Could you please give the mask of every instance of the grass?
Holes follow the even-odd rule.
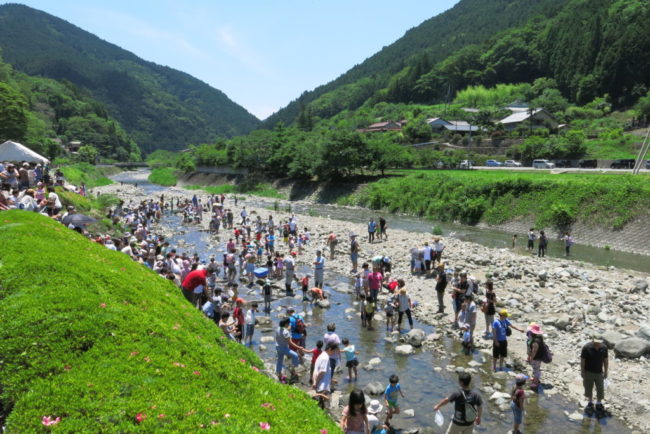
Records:
[[[256,354],[243,346],[227,340],[214,323],[188,304],[174,285],[118,252],[110,251],[44,216],[19,210],[0,213],[0,242],[12,248],[0,250],[0,363],[0,422],[10,432],[195,432],[202,428],[215,428],[220,432],[244,433],[260,431],[260,422],[268,422],[276,432],[339,432],[333,422],[299,389],[279,384],[256,370],[264,366]],[[59,424],[46,428],[40,423],[43,416],[61,417]],[[137,414],[145,415],[141,423],[136,420]]]
[[[269,184],[259,183],[251,186],[243,185],[222,184],[217,186],[203,186],[193,185],[184,187],[190,190],[202,190],[210,194],[245,194],[263,197],[279,199],[285,199],[287,198],[275,188]]]
[[[459,221],[466,224],[486,223],[499,224],[521,217],[534,216],[536,227],[563,227],[578,221],[597,226],[620,229],[637,216],[647,212],[650,208],[650,177],[615,174],[565,174],[476,171],[448,171],[444,172],[424,172],[380,180],[365,187],[357,197],[357,204],[377,209],[385,208],[392,212],[400,211],[422,216],[429,216],[441,221]]]
[[[59,167],[69,183],[78,186],[80,186],[84,182],[87,188],[92,188],[100,186],[110,185],[114,182],[107,177],[120,172],[120,169],[113,167],[99,167],[86,163],[78,163],[76,164]]]
[[[158,168],[152,169],[150,174],[148,177],[148,181],[152,183],[164,186],[175,186],[179,180],[176,175],[177,169],[169,167],[165,167],[163,168]]]

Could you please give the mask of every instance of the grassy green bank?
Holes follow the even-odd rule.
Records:
[[[61,170],[68,182],[73,185],[80,186],[83,182],[87,188],[109,185],[114,182],[107,177],[119,173],[122,169],[110,166],[96,166],[86,163],[78,163],[59,167]]]
[[[358,193],[340,198],[338,204],[361,205],[376,209],[386,209],[392,212],[405,212],[442,221],[457,221],[472,225],[482,222],[490,224],[501,224],[517,218],[533,216],[537,227],[563,227],[578,221],[600,227],[619,229],[637,216],[650,211],[650,177],[646,175],[637,176],[614,174],[566,174],[463,171],[444,171],[446,172],[420,173],[383,179],[369,184]]]
[[[271,185],[263,183],[252,185],[234,184],[223,184],[215,186],[208,186],[192,185],[184,187],[190,190],[201,190],[211,194],[244,194],[270,198],[282,199],[286,199],[285,195],[284,195]]]
[[[45,217],[20,211],[0,212],[0,243],[11,248],[0,250],[0,323],[0,424],[6,425],[8,432],[36,432],[49,430],[63,432],[193,432],[203,428],[215,428],[221,432],[258,432],[261,422],[269,423],[272,431],[317,433],[322,429],[337,432],[333,422],[302,392],[295,388],[278,384],[257,371],[263,364],[251,350],[227,340],[216,326],[187,303],[174,285],[119,253],[107,250]],[[46,428],[41,421],[44,416],[61,417],[60,423]]]
[[[154,184],[165,186],[175,186],[178,181],[177,173],[177,169],[170,167],[164,167],[162,168],[156,168],[152,169],[150,174],[148,177],[148,181]]]

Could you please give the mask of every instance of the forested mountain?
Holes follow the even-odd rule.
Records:
[[[218,136],[230,136],[247,133],[259,125],[259,120],[227,97],[224,93],[185,73],[146,61],[63,20],[23,5],[7,4],[0,7],[0,46],[4,59],[18,70],[30,74],[68,81],[89,92],[92,96],[104,104],[109,114],[117,119],[145,152],[161,149],[177,150],[189,145],[213,140]]]
[[[301,96],[265,121],[265,125],[271,126],[280,121],[290,124],[306,113],[313,117],[329,118],[344,110],[382,102],[403,103],[438,103],[453,97],[456,92],[472,85],[493,86],[500,83],[531,83],[539,77],[554,78],[564,96],[581,105],[607,93],[615,106],[630,105],[647,92],[650,84],[650,33],[646,29],[650,16],[650,2],[643,0],[461,0],[455,7],[408,31],[403,37],[333,81]]]
[[[81,141],[83,146],[79,150],[79,159],[93,163],[98,158],[125,161],[139,161],[141,157],[138,146],[121,127],[119,123],[108,114],[103,104],[95,100],[91,96],[68,81],[57,81],[49,78],[28,76],[15,70],[0,59],[0,143],[9,140],[21,142],[35,151],[52,159],[62,154],[63,150],[61,144],[66,145],[71,141]]]

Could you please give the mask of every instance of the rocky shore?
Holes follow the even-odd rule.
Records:
[[[499,306],[507,308],[514,324],[524,329],[531,321],[542,325],[547,343],[554,353],[554,362],[543,366],[542,383],[553,385],[545,394],[560,393],[577,404],[565,414],[573,420],[582,419],[583,392],[580,370],[580,350],[592,332],[601,333],[610,349],[609,387],[606,393],[606,402],[613,414],[639,432],[650,432],[650,420],[644,416],[650,411],[650,361],[650,321],[647,317],[650,307],[650,274],[559,259],[524,256],[505,249],[491,249],[480,245],[449,238],[442,241],[447,245],[442,258],[447,267],[461,267],[483,283],[488,275],[493,278]],[[361,247],[359,264],[378,254],[391,256],[393,264],[393,276],[404,278],[412,298],[419,303],[414,312],[419,321],[438,327],[436,336],[409,338],[399,350],[408,352],[407,345],[420,343],[443,358],[446,351],[439,338],[443,334],[458,335],[451,327],[453,312],[449,295],[445,299],[448,314],[438,314],[434,280],[410,274],[410,249],[431,240],[431,234],[389,230],[388,240],[368,244],[365,226],[318,216],[298,215],[299,228],[308,227],[312,235],[312,242],[299,257],[299,262],[310,263],[317,248],[325,250],[325,241],[331,230],[341,239],[334,260],[327,260],[326,270],[348,275],[350,271],[348,233],[354,232],[360,235]],[[526,363],[525,336],[515,332],[510,339],[510,362],[515,371],[532,372]],[[148,199],[142,189],[129,185],[114,184],[94,189],[99,192],[116,194],[127,202]],[[485,360],[491,360],[491,341],[480,338],[485,327],[483,315],[479,313],[475,342]],[[290,216],[288,212],[250,207],[245,198],[239,205],[245,205],[251,214],[274,215],[277,222]],[[164,192],[166,198],[189,197],[198,192],[172,187]],[[500,390],[484,384],[483,391],[487,398]],[[490,368],[490,364],[483,365],[472,361],[469,365],[481,372]],[[515,374],[500,372],[492,375],[497,379]],[[342,287],[334,289],[351,290]]]

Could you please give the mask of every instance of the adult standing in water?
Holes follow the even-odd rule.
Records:
[[[508,353],[508,343],[507,338],[511,333],[511,328],[523,333],[523,330],[513,325],[508,319],[509,315],[506,309],[502,309],[499,313],[499,318],[494,321],[492,326],[493,330],[493,370],[497,372],[497,359],[499,362],[499,369],[503,370],[504,363]]]
[[[574,239],[573,238],[570,234],[569,232],[565,232],[565,234],[562,239],[564,241],[565,247],[565,256],[570,256],[570,251],[571,247],[574,243]]]
[[[286,378],[282,374],[283,365],[285,356],[290,356],[292,360],[292,367],[289,369],[293,378],[295,375],[295,367],[299,365],[299,357],[297,353],[289,348],[289,342],[291,338],[291,333],[289,329],[291,323],[289,318],[283,318],[280,322],[275,334],[277,358],[276,367],[276,373],[278,378],[281,382],[285,382]]]
[[[540,233],[538,245],[538,257],[545,257],[546,250],[547,248],[548,240],[543,230],[541,230]]]
[[[471,380],[471,375],[466,372],[461,372],[458,377],[460,388],[434,406],[433,409],[436,412],[443,406],[450,402],[454,402],[454,416],[446,432],[449,434],[469,434],[474,432],[474,427],[480,425],[482,413],[482,399],[479,393],[470,388]]]
[[[315,286],[322,289],[323,287],[324,273],[325,259],[322,255],[322,250],[317,250],[315,259],[313,263],[314,269],[314,274]]]
[[[581,353],[581,373],[585,394],[588,401],[585,412],[588,416],[592,416],[595,412],[598,418],[605,416],[605,410],[602,402],[604,398],[604,381],[607,377],[608,373],[608,351],[601,338],[592,334],[592,341],[583,346]],[[597,397],[595,408],[592,400],[593,396],[593,388],[596,385]]]
[[[377,224],[372,217],[368,223],[368,237],[369,243],[373,243],[375,237],[375,233],[377,228]]]
[[[292,292],[291,286],[294,279],[295,263],[295,258],[296,252],[292,252],[284,259],[285,275],[285,290],[288,294]]]

